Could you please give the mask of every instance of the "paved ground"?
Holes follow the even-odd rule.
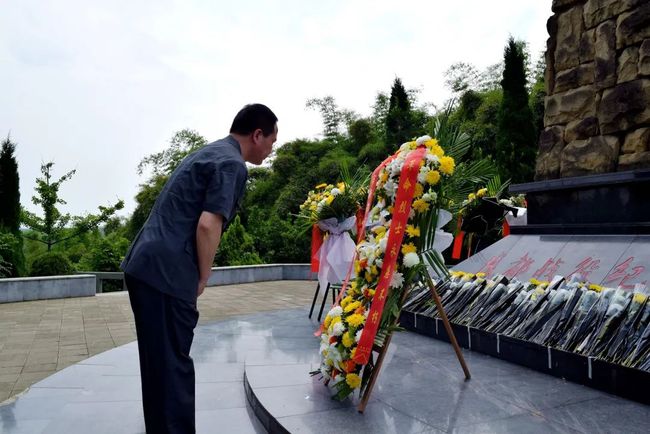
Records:
[[[103,294],[91,297],[0,304],[0,403],[22,392],[33,384],[68,366],[97,354],[135,340],[134,322],[127,294],[120,292]],[[209,287],[199,299],[200,324],[238,315],[310,305],[316,283],[308,281],[274,281],[214,287]]]

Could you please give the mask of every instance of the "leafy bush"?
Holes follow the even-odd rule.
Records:
[[[36,258],[32,261],[30,276],[47,276],[66,275],[73,274],[74,270],[70,261],[65,255],[59,252],[47,252]]]

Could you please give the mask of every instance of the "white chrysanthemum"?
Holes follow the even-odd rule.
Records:
[[[331,379],[331,377],[329,373],[329,368],[327,365],[323,365],[320,369],[320,372],[324,379],[325,380],[327,381]]]
[[[410,150],[410,146],[408,142],[404,143],[400,146],[399,150],[400,154],[402,152],[406,152]]]
[[[427,153],[426,158],[426,159],[428,162],[439,163],[439,157],[436,155],[431,153]]]
[[[383,260],[379,259],[378,258],[375,262],[375,265],[380,268],[382,268],[383,264]]]
[[[437,194],[434,192],[429,192],[431,193],[427,193],[423,194],[422,199],[426,202],[435,202],[437,198]]]
[[[332,327],[332,334],[337,337],[342,335],[345,331],[345,327],[343,323],[339,321]]]
[[[391,279],[390,287],[393,288],[401,288],[403,284],[404,280],[403,275],[399,272],[395,271]]]
[[[420,261],[419,257],[416,252],[411,252],[404,255],[403,262],[404,265],[409,268],[413,267],[419,263]]]
[[[328,347],[329,349],[329,344],[327,343],[321,343],[319,350],[319,353],[323,355],[323,357],[325,357],[327,353]]]
[[[425,170],[420,170],[420,172],[418,174],[417,179],[418,183],[423,184],[427,183],[426,182],[426,172],[429,170],[424,165],[422,169],[427,169]]]
[[[423,144],[427,141],[432,139],[431,138],[429,135],[425,135],[418,138],[417,137],[416,143],[418,146]]]
[[[343,311],[343,310],[341,306],[334,306],[336,307],[332,308],[328,314],[329,316],[333,318],[341,315]]]
[[[355,336],[355,342],[357,342],[357,344],[360,340],[362,332],[362,330],[358,330]]]
[[[388,180],[384,185],[384,189],[389,197],[394,197],[396,191],[397,185],[392,180]]]
[[[337,362],[342,360],[342,356],[340,352],[337,347],[336,343],[330,345],[330,347],[328,351],[329,357],[332,361]]]
[[[408,218],[411,219],[413,219],[415,216],[415,211],[412,207],[411,210],[410,210]]]
[[[387,233],[385,237],[380,240],[379,245],[380,249],[383,254],[386,250],[387,243],[388,239],[388,235]]]
[[[333,188],[331,191],[331,195],[333,196],[337,196],[337,195],[341,194],[341,190],[337,188]]]

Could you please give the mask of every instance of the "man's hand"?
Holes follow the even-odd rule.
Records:
[[[198,286],[197,293],[197,297],[202,295],[207,284],[207,282],[203,281],[199,281]]]

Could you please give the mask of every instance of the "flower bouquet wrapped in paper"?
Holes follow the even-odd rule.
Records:
[[[320,184],[310,191],[306,200],[300,207],[300,217],[310,225],[314,225],[314,229],[319,231],[319,236],[323,234],[322,240],[314,249],[313,255],[319,263],[318,270],[320,288],[324,290],[328,283],[337,283],[343,281],[352,262],[355,252],[355,244],[350,234],[356,234],[357,224],[357,216],[362,198],[365,198],[364,177],[359,171],[352,179],[344,167],[342,174],[344,181],[335,184]]]

